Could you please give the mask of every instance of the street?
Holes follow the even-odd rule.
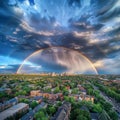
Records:
[[[113,98],[109,97],[104,93],[100,91],[98,87],[97,87],[92,84],[92,85],[94,89],[94,90],[98,90],[99,91],[101,96],[108,102],[112,105],[114,110],[118,113],[119,119],[120,120],[120,103],[116,102]]]

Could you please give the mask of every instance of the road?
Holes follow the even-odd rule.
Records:
[[[101,96],[108,102],[112,105],[114,110],[118,113],[119,119],[120,120],[120,103],[116,102],[113,98],[107,96],[106,94],[99,90],[99,88],[95,86],[92,84],[92,85],[94,89],[99,91]]]

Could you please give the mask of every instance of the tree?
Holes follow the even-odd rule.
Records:
[[[75,101],[74,97],[69,97],[69,101],[70,103],[74,103]]]
[[[25,90],[21,90],[17,92],[16,93],[15,95],[17,96],[22,95],[27,95],[27,92]]]
[[[64,100],[68,102],[69,102],[69,97],[68,96],[64,96]]]
[[[1,99],[6,96],[6,93],[4,92],[0,92],[0,97]]]
[[[21,102],[29,104],[29,100],[25,98],[21,98],[20,97],[19,102]]]
[[[93,89],[89,88],[88,90],[87,88],[87,92],[89,95],[93,95],[94,91]]]
[[[56,111],[55,107],[53,106],[48,106],[47,111],[47,112],[49,115],[53,115]]]
[[[101,105],[103,105],[105,110],[108,111],[112,108],[112,105],[111,104],[107,102],[103,102],[103,104]]]
[[[118,116],[116,112],[112,110],[108,113],[109,115],[112,120],[118,120]]]
[[[63,91],[63,95],[66,95],[66,97],[69,93],[67,89],[65,88],[61,91]]]
[[[43,91],[49,93],[52,91],[50,90],[52,89],[48,88]]]
[[[76,88],[75,87],[72,91],[73,94],[77,94],[78,93],[78,89]]]
[[[76,119],[77,120],[89,120],[84,116],[79,114]]]
[[[47,118],[45,113],[43,112],[45,111],[40,110],[40,111],[36,113],[34,117],[35,117],[36,120],[48,120],[48,118]]]
[[[59,93],[60,91],[59,87],[56,87],[54,91],[54,93]]]
[[[102,112],[102,108],[100,104],[94,104],[93,107],[92,111],[93,110],[95,112],[100,112],[98,113]]]
[[[81,111],[78,107],[77,110],[75,107],[75,109],[71,111],[71,114],[70,119],[73,120],[90,120],[90,116],[89,112],[82,110]]]
[[[30,105],[30,107],[33,109],[34,108],[39,104],[35,101],[32,101]]]
[[[58,101],[56,105],[56,109],[57,108],[62,105],[62,102],[60,101]]]

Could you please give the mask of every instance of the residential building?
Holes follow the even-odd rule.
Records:
[[[52,88],[52,86],[53,85],[49,84],[48,85],[43,88],[45,89]]]
[[[4,102],[5,103],[0,103],[0,111],[2,111],[18,103],[18,98],[16,97],[14,98],[13,98],[9,100]]]
[[[62,101],[63,97],[63,94],[61,93],[53,94],[49,93],[45,93],[41,92],[38,90],[36,91],[31,91],[30,93],[32,97],[35,96],[42,96],[44,98],[56,100],[58,98],[60,98]]]
[[[22,120],[33,120],[35,113],[36,113],[42,108],[46,108],[47,106],[47,104],[43,102],[37,106],[32,110],[30,111],[21,118],[19,119]]]
[[[99,114],[100,113],[90,113],[91,119],[92,120],[98,120]]]
[[[75,100],[79,100],[79,95],[74,94],[70,94],[69,97],[73,97]]]
[[[70,90],[70,86],[66,86],[66,89],[69,90]]]
[[[25,112],[25,111],[29,109],[29,105],[24,103],[20,103],[16,105],[15,105],[0,113],[0,120],[4,120],[19,113]]]
[[[31,96],[40,96],[40,90],[32,90],[30,93]]]
[[[82,105],[84,106],[80,107],[80,110],[86,111],[90,114],[91,120],[98,120],[99,113],[91,113],[88,108],[89,107]]]
[[[78,87],[81,93],[85,95],[86,95],[86,91],[87,92],[85,88],[80,85]]]
[[[69,117],[71,109],[71,104],[67,102],[63,103],[63,105],[61,107],[60,106],[57,112],[51,119],[52,120],[69,120]]]
[[[11,94],[12,90],[9,88],[0,88],[0,92],[4,92],[8,94]]]
[[[94,103],[94,97],[89,95],[82,95],[84,94],[80,95],[80,99],[86,101],[92,101],[90,102]]]
[[[43,99],[43,97],[41,96],[36,96],[31,100],[34,100],[38,102],[39,103],[41,103]]]

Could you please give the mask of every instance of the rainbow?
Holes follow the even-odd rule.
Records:
[[[26,62],[29,58],[37,54],[37,53],[42,52],[43,50],[46,50],[50,48],[56,48],[56,47],[49,47],[49,48],[44,48],[44,49],[41,49],[33,53],[27,57],[22,63],[18,69],[16,73],[16,74],[20,74],[20,71],[26,61]],[[73,51],[77,51],[90,65],[93,69],[97,75],[98,73],[94,65],[93,64],[88,58],[80,52],[76,50]],[[72,50],[68,48],[65,48],[65,49]],[[64,47],[59,47],[59,48],[64,48]],[[73,49],[72,49],[73,50]]]

